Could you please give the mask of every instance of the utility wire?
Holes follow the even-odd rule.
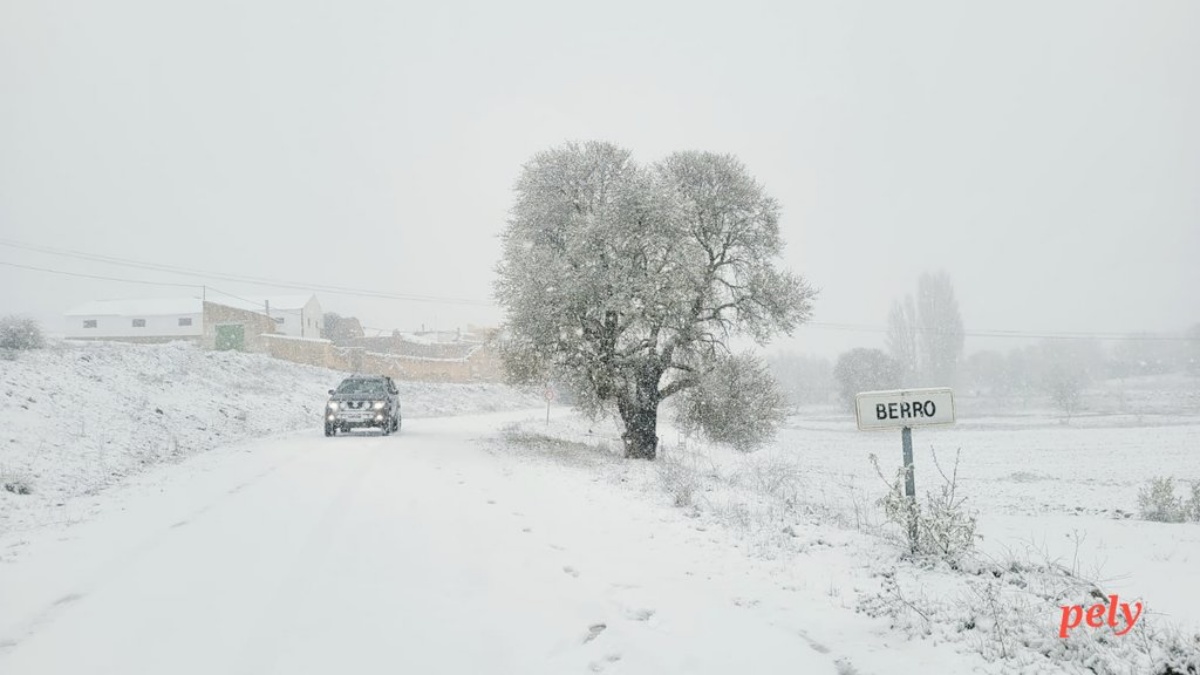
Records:
[[[266,306],[266,303],[253,300],[222,291],[214,287],[195,284],[185,284],[149,281],[73,272],[0,261],[0,265],[22,269],[63,275],[84,278],[167,287],[180,287],[194,289],[206,289],[211,292],[240,300],[252,306]],[[297,315],[301,314],[300,310],[274,308],[270,311]]]
[[[20,249],[65,257],[74,258],[114,265],[207,279],[212,279],[280,288],[364,297],[448,304],[459,304],[496,307],[495,303],[472,299],[397,293],[329,285],[306,284],[299,282],[244,275],[218,273],[97,254],[92,254],[74,250],[34,245],[7,239],[0,239],[0,245]]]
[[[963,337],[1025,339],[1051,339],[1072,340],[1093,339],[1107,341],[1197,341],[1197,339],[1179,335],[1115,333],[1057,332],[1042,332],[990,329],[962,330]],[[888,328],[884,327],[854,324],[819,322],[805,322],[801,327],[813,327],[825,329],[859,332],[888,333]],[[915,327],[910,330],[916,334],[949,335],[955,332]]]
[[[0,245],[67,257],[71,257],[117,265],[203,278],[211,278],[252,284],[369,298],[462,304],[497,307],[495,303],[456,298],[442,298],[319,285],[306,285],[295,282],[285,282],[247,276],[212,273],[67,250],[32,245],[0,238]],[[1066,340],[1094,339],[1108,341],[1172,341],[1195,342],[1198,338],[1176,335],[1112,333],[1060,332],[1045,332],[991,329],[962,331],[963,337],[1014,339],[1043,339]],[[205,288],[254,305],[265,304],[215,289],[211,286],[130,279],[65,271],[0,261],[0,265],[69,276],[166,287]],[[888,327],[832,322],[809,321],[800,326],[822,329],[859,332],[887,333]],[[949,334],[951,331],[931,330],[917,326],[911,329],[915,334]],[[298,314],[298,310],[278,310],[282,313]]]
[[[17,268],[76,277],[120,282],[141,284],[168,287],[180,287],[198,289],[203,287],[202,285],[138,280],[72,272],[19,264],[10,262],[0,261],[0,265]]]

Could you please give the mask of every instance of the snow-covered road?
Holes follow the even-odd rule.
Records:
[[[575,673],[838,673],[837,655],[773,621],[764,607],[736,601],[747,588],[740,551],[702,536],[587,475],[511,459],[481,440],[524,412],[468,417],[408,420],[401,435],[325,438],[315,431],[235,446],[158,471],[113,495],[102,495],[99,515],[84,523],[49,530],[30,539],[15,562],[0,566],[0,671],[7,675],[65,673]]]

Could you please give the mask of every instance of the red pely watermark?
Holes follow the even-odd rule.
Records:
[[[1134,626],[1142,614],[1143,606],[1142,602],[1128,603],[1119,601],[1118,595],[1108,595],[1108,602],[1090,606],[1086,609],[1081,605],[1068,605],[1062,607],[1062,617],[1059,634],[1060,638],[1066,638],[1071,630],[1080,626],[1086,617],[1088,627],[1099,628],[1106,624],[1113,628],[1116,636],[1126,635]],[[1123,619],[1124,629],[1115,630],[1121,621]],[[1136,613],[1132,610],[1136,606]]]

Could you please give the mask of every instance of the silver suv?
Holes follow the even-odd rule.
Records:
[[[393,380],[388,376],[354,375],[343,380],[336,389],[329,390],[330,397],[324,410],[324,424],[325,436],[333,436],[340,431],[344,433],[356,428],[377,428],[386,436],[401,429],[402,417],[398,391]]]

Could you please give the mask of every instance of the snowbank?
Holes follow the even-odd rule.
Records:
[[[203,351],[191,344],[141,345],[110,342],[58,342],[43,350],[20,353],[15,361],[0,360],[0,530],[19,530],[42,519],[66,499],[96,492],[151,464],[178,459],[236,441],[318,426],[328,389],[335,387],[345,373],[244,353]],[[539,406],[539,397],[502,385],[399,382],[405,417],[441,416]]]

